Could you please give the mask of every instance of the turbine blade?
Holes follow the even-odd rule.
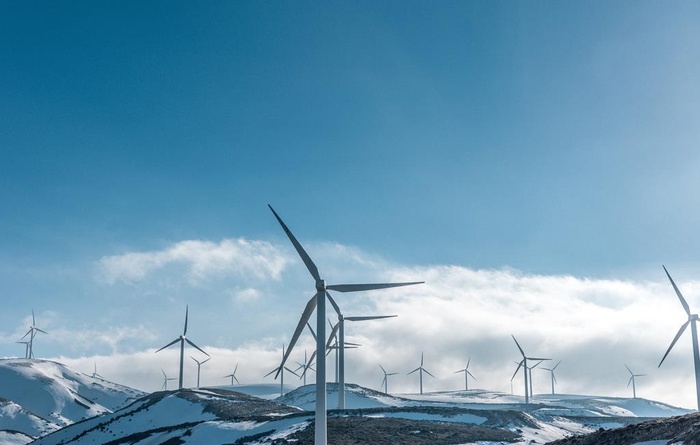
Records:
[[[407,374],[408,375],[409,375],[421,369],[420,367],[418,368],[417,368]]]
[[[238,365],[238,364],[239,363],[237,363],[234,369],[233,374],[234,376],[237,371]]]
[[[387,283],[365,284],[348,284],[328,285],[325,287],[329,290],[334,290],[340,292],[353,292],[362,291],[373,290],[397,287],[420,284],[425,283],[422,281],[420,282]]]
[[[468,371],[466,371],[469,376],[471,376],[475,381],[476,379],[473,375],[472,373],[467,370]]]
[[[634,374],[631,378],[630,376],[630,379],[629,379],[627,387],[629,387],[629,386],[632,382],[634,378]]]
[[[663,362],[670,352],[687,327],[690,322],[690,319],[683,324],[674,338],[668,349],[661,360],[658,366],[659,368]]]
[[[562,361],[558,361],[558,363],[552,368],[552,372],[553,371],[558,367],[561,362]]]
[[[236,383],[240,384],[240,382],[235,375],[230,376],[236,381]]]
[[[379,366],[386,375],[386,372],[384,368],[383,368],[381,364],[379,364]]]
[[[464,369],[460,370],[454,372],[455,374],[463,372],[466,372],[466,370]]]
[[[531,357],[527,357],[528,360],[537,360],[541,362],[537,364],[539,364],[543,361],[548,361],[552,359],[546,358],[541,358]]]
[[[553,374],[552,373],[552,377],[555,383],[558,383],[555,375]]]
[[[289,368],[285,366],[284,369],[298,377],[300,376],[295,372]]]
[[[35,315],[33,309],[32,310],[32,326],[35,326],[36,322],[35,324]]]
[[[272,207],[268,203],[268,206],[280,224],[300,256],[313,278],[317,281],[321,280],[318,270],[316,266],[298,241],[286,225]]]
[[[201,364],[203,364],[210,360],[212,358],[210,357],[201,362]]]
[[[164,376],[164,378],[167,378],[167,376],[162,368],[161,370]]]
[[[339,307],[335,301],[327,291],[326,294],[326,295],[328,299],[333,307],[335,311],[339,316],[342,315]]]
[[[432,377],[435,378],[430,372],[424,369],[423,370],[423,371]]]
[[[391,318],[397,317],[397,315],[386,315],[382,316],[361,316],[345,317],[344,319],[348,321],[363,321],[380,319]]]
[[[194,347],[206,355],[209,356],[209,354],[207,353],[190,340],[185,338],[185,341],[190,345]]]
[[[626,369],[628,370],[631,375],[633,375],[633,373],[629,367],[625,364]]]
[[[395,373],[389,373],[386,375],[390,376],[394,375],[398,375],[400,373],[393,372]]]
[[[521,353],[521,354],[525,359],[525,355],[523,350],[517,341],[517,340],[512,333],[511,335],[516,343],[516,345]]]
[[[186,307],[186,315],[184,327],[183,336],[185,336],[187,332],[188,322],[188,304]]]
[[[312,335],[314,339],[315,341],[316,339],[316,334],[310,324],[307,322],[306,324]]]
[[[168,344],[164,346],[156,351],[155,351],[156,353],[162,350],[167,348],[181,340],[180,339],[179,337]]]
[[[44,331],[44,330],[34,327],[34,330],[48,335],[48,332]]]
[[[265,377],[266,377],[276,372],[279,374],[279,370],[282,368],[275,368],[264,376]],[[277,377],[277,375],[275,375],[274,379],[278,378]],[[230,377],[232,375],[230,375],[226,377]]]
[[[330,349],[333,339],[335,338],[340,325],[340,323],[336,323],[333,327],[326,344],[326,349]]]
[[[524,362],[522,360],[519,364],[518,362],[518,366],[511,379],[511,381],[512,381],[519,371],[521,367],[522,367]]]
[[[317,293],[308,301],[286,351],[284,355],[281,363],[277,373],[275,376],[275,380],[277,378],[288,358],[293,349],[293,348],[316,307],[318,297],[320,293]]]
[[[466,369],[468,369],[470,364],[471,357],[469,357],[468,360],[467,364],[465,368]]]
[[[688,304],[682,295],[680,291],[671,277],[665,266],[662,265],[662,266],[668,277],[682,305],[688,316],[690,316],[691,312]]]

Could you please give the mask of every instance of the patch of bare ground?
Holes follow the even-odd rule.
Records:
[[[419,445],[449,445],[459,443],[469,443],[479,441],[512,442],[519,440],[520,436],[513,432],[475,425],[458,423],[412,420],[396,418],[349,417],[329,417],[328,422],[328,443],[335,445],[364,445],[368,444],[379,445],[400,445],[404,444]],[[291,435],[286,438],[273,441],[273,445],[293,444],[302,445],[314,443],[314,425],[312,421],[308,427]]]
[[[586,435],[578,435],[548,443],[547,445],[630,445],[640,442],[656,440],[666,440],[668,444],[700,445],[700,413],[689,414],[689,415],[655,419],[615,429],[606,430],[602,429]]]

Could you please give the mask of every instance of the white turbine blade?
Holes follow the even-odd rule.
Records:
[[[409,375],[415,372],[420,370],[422,368],[418,367],[420,368],[417,368],[407,374],[408,375]]]
[[[512,333],[511,335],[516,343],[516,345],[521,353],[524,359],[526,357],[523,350],[517,341],[517,340]]]
[[[455,374],[463,372],[467,372],[466,371],[465,369],[462,369],[454,372]]]
[[[421,355],[421,359],[420,366],[422,369],[424,362],[424,353],[422,351]]]
[[[560,360],[552,369],[551,371],[553,371],[558,367],[561,362]]]
[[[383,368],[381,364],[379,364],[379,366],[382,370],[385,375],[386,373],[386,372],[384,368]]]
[[[682,305],[688,316],[690,316],[691,312],[688,304],[682,295],[680,291],[671,277],[666,268],[662,265],[680,301]]]
[[[527,357],[528,360],[537,360],[540,362],[536,363],[538,364],[532,367],[539,365],[542,361],[548,361],[552,359],[546,358],[541,358],[531,357]]]
[[[333,307],[335,311],[339,316],[342,315],[339,307],[337,304],[328,292],[326,292],[326,295],[329,301]]]
[[[394,375],[398,375],[400,373],[395,373],[397,372],[393,373],[389,373],[386,375],[390,376]]]
[[[176,343],[181,340],[180,339],[179,337],[168,344],[164,346],[156,351],[155,351],[156,353],[162,350],[167,348]]]
[[[511,379],[511,381],[513,380],[519,371],[522,366],[523,366],[524,362],[525,361],[520,361],[522,362],[518,363],[518,366]]]
[[[659,368],[671,350],[685,330],[690,322],[690,320],[684,323],[679,330],[668,349],[664,355],[661,361],[658,366]]]
[[[240,383],[236,376],[234,375],[232,376],[231,376],[236,382],[237,383],[240,385]]]
[[[310,324],[307,322],[306,324],[312,335],[314,339],[315,341],[316,339],[316,334]]]
[[[34,327],[34,330],[48,335],[48,332],[45,331],[39,328]]]
[[[211,356],[203,350],[190,340],[185,338],[185,341],[190,345],[194,347],[203,353],[208,356]]]
[[[300,376],[295,372],[289,368],[285,366],[284,369],[298,377]]]
[[[203,364],[210,360],[212,358],[210,357],[201,362],[201,364]]]
[[[32,329],[30,329],[21,339],[21,340],[25,338],[25,336],[26,338],[28,334],[29,336],[32,331]]]
[[[200,362],[196,359],[193,357],[191,356],[189,357],[197,363],[200,364]]]
[[[165,373],[163,369],[161,369],[161,370],[163,374],[165,379],[166,378],[167,380],[167,375]]]
[[[298,241],[286,225],[272,207],[268,203],[268,206],[280,224],[295,248],[309,271],[313,278],[317,281],[321,280],[318,270],[316,266]]]
[[[330,349],[333,339],[335,338],[340,325],[340,323],[336,323],[333,327],[328,339],[326,346],[326,349]]]
[[[420,284],[425,283],[422,281],[420,282],[387,283],[365,284],[348,284],[328,285],[325,287],[329,290],[334,290],[340,292],[353,292],[362,291],[373,290],[397,287]]]
[[[293,349],[293,348],[316,307],[317,300],[319,293],[317,293],[308,301],[286,351],[284,354],[282,361],[275,376],[275,380],[277,378]]]
[[[629,387],[629,386],[632,382],[634,378],[634,375],[632,375],[629,380],[628,383],[627,387]]]
[[[471,357],[469,357],[468,360],[467,364],[465,368],[466,369],[468,370],[470,363]]]
[[[470,371],[466,370],[467,374],[473,378],[475,381],[476,379]]]
[[[424,369],[423,370],[423,371],[432,377],[435,378],[430,372]]]
[[[281,368],[279,367],[277,368],[275,368],[264,376],[265,377],[266,377],[276,372],[278,373],[275,375],[274,379],[277,379],[277,375],[279,374]]]
[[[186,307],[186,315],[184,327],[183,336],[185,336],[187,332],[188,322],[188,304]]]
[[[396,315],[386,315],[382,316],[359,316],[345,317],[345,320],[350,321],[363,321],[380,319],[393,318],[398,316]]]
[[[555,375],[552,373],[552,377],[554,382],[557,383],[558,383]]]
[[[236,372],[237,372],[238,364],[239,363],[237,363],[234,369],[233,373],[234,377]]]
[[[629,367],[625,364],[626,365],[624,365],[631,375],[633,375],[633,373]]]

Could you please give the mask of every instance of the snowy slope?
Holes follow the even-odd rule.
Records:
[[[0,429],[3,433],[0,443],[26,443],[24,436],[37,437],[71,424],[79,420],[110,412],[130,401],[143,396],[143,392],[73,371],[61,364],[51,361],[32,359],[1,359],[0,364]]]

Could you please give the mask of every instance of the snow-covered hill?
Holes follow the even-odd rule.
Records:
[[[9,444],[27,443],[35,438],[64,427],[80,420],[111,412],[127,403],[143,396],[143,392],[70,370],[62,364],[46,360],[30,359],[1,359],[0,367],[0,445]]]

